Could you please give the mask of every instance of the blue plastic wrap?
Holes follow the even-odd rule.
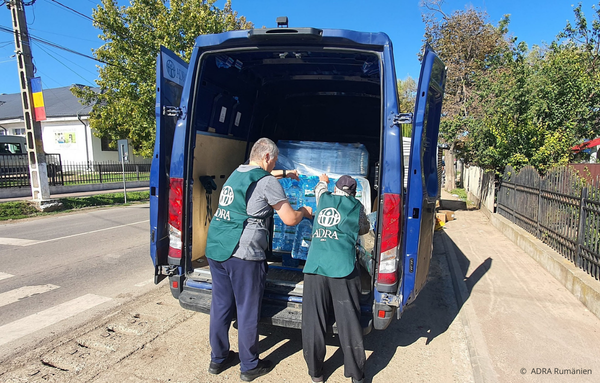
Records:
[[[340,176],[346,174],[346,175],[367,177],[368,171],[368,152],[365,146],[359,143],[338,143],[306,141],[286,141],[282,140],[277,143],[280,155],[286,160],[285,167],[290,165],[287,161],[291,162],[294,168],[298,170],[300,174],[309,175],[319,175],[323,173]]]

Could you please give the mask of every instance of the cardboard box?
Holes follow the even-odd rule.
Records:
[[[436,213],[436,216],[438,220],[445,223],[447,222],[446,218],[446,214],[444,213]]]
[[[445,216],[445,222],[451,221],[455,219],[455,215],[454,211],[447,210],[443,210],[438,213],[439,214],[444,214]]]

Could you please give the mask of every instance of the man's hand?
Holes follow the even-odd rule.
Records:
[[[302,212],[305,218],[311,219],[313,214],[312,209],[310,206],[305,206],[301,207]]]
[[[299,181],[300,180],[298,175],[298,171],[295,169],[291,170],[286,170],[286,178],[290,178],[294,180]]]
[[[323,173],[323,174],[319,176],[319,180],[322,181],[323,181],[328,184],[329,182],[329,176],[328,178],[327,174]]]

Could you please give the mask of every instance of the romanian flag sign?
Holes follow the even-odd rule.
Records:
[[[43,97],[42,90],[42,85],[40,77],[30,78],[30,82],[32,91],[34,112],[36,121],[42,121],[46,120],[46,115]]]

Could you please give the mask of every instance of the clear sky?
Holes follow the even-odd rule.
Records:
[[[288,16],[291,27],[339,28],[371,32],[386,32],[393,40],[397,75],[401,79],[410,76],[416,79],[419,74],[419,64],[417,56],[421,48],[424,29],[421,14],[425,9],[419,7],[419,0],[232,0],[232,8],[259,27],[275,27],[276,16]],[[509,31],[530,46],[551,42],[565,26],[567,20],[574,21],[573,7],[579,2],[567,0],[446,0],[443,8],[446,13],[472,6],[488,12],[490,22],[497,24],[504,14],[511,14]],[[91,57],[91,50],[100,46],[102,42],[96,37],[100,32],[93,27],[91,21],[92,9],[99,4],[100,0],[36,0],[34,4],[25,8],[30,35]],[[33,40],[32,51],[37,71],[36,75],[41,77],[44,89],[66,86],[77,83],[93,86],[97,75],[96,65],[103,65],[92,60]],[[0,7],[0,93],[19,93],[17,65],[14,56],[14,43],[12,34],[2,30],[12,26],[10,11],[5,7]],[[598,6],[599,0],[582,0],[583,10],[590,22],[594,17],[593,5]],[[130,0],[119,0],[119,4],[128,5]],[[222,7],[226,0],[218,0],[217,4]]]

